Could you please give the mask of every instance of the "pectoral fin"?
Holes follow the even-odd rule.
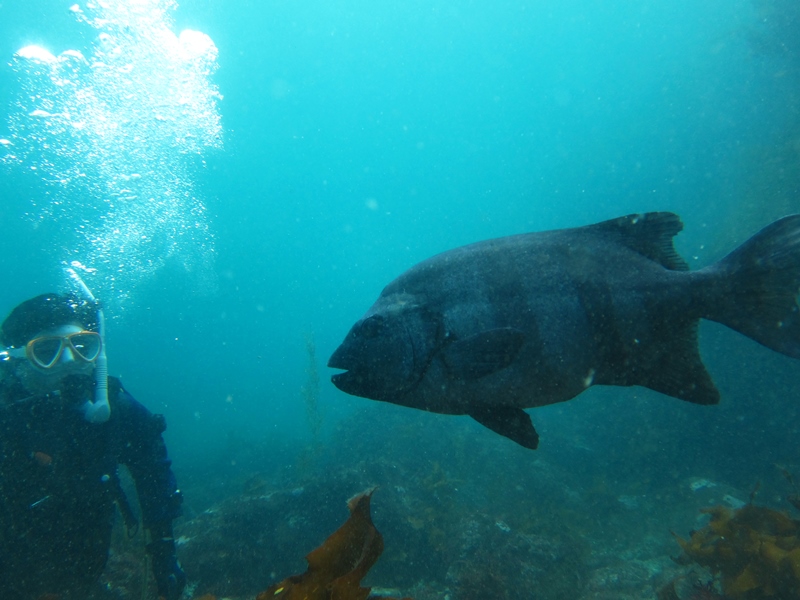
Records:
[[[482,425],[499,434],[508,438],[526,448],[534,450],[538,447],[539,436],[532,423],[529,415],[522,409],[509,406],[501,406],[481,411],[469,412],[470,416]]]
[[[452,342],[443,351],[443,358],[451,375],[456,378],[465,379],[477,379],[508,367],[516,357],[524,341],[524,334],[520,331],[511,327],[487,330],[464,339]]]

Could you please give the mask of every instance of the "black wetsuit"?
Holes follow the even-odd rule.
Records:
[[[63,392],[33,397],[12,377],[0,384],[0,600],[33,600],[45,594],[61,594],[61,598],[79,598],[95,584],[107,561],[115,504],[121,491],[117,475],[117,466],[124,463],[135,480],[145,528],[171,530],[171,521],[180,514],[180,497],[162,436],[165,427],[163,417],[151,413],[124,390],[117,379],[109,378],[110,419],[104,424],[88,423],[79,408],[94,383],[84,376]]]

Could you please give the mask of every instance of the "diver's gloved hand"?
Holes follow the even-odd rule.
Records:
[[[186,584],[186,576],[177,559],[171,524],[164,526],[151,528],[153,541],[148,544],[147,549],[151,556],[153,573],[157,586],[159,597],[169,600],[179,600]]]

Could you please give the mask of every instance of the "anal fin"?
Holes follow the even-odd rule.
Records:
[[[678,328],[666,343],[662,342],[656,358],[637,379],[631,383],[641,385],[670,396],[696,404],[710,405],[719,403],[720,395],[711,377],[703,364],[698,350],[697,329],[697,321]]]

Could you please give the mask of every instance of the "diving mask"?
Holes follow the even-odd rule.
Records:
[[[25,357],[34,365],[43,369],[49,369],[55,366],[61,358],[65,349],[69,348],[73,357],[84,362],[95,362],[99,356],[102,348],[102,339],[99,333],[85,330],[61,336],[48,335],[35,338],[29,341],[24,348],[9,348],[2,354],[19,359]]]

